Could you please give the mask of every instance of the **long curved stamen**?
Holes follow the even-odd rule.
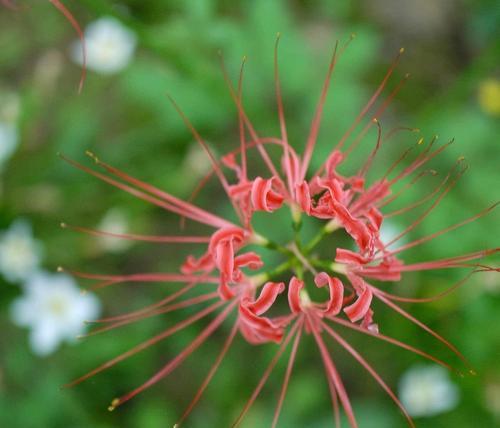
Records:
[[[302,333],[302,327],[303,321],[302,319],[298,321],[302,324],[298,327],[298,331],[293,343],[287,367],[278,402],[275,410],[272,424],[272,428],[275,428],[277,424],[285,397],[293,368],[296,356]]]
[[[306,175],[307,171],[318,136],[323,110],[331,79],[338,57],[337,53],[338,45],[338,40],[335,44],[334,49],[325,80],[321,92],[319,101],[317,105],[311,126],[310,132],[307,141],[303,156],[299,179],[299,183],[303,181]]]
[[[394,250],[389,251],[391,255],[395,255],[413,247],[418,246],[424,243],[437,237],[461,227],[469,223],[474,221],[483,216],[486,215],[497,207],[500,203],[500,202],[496,202],[496,203],[487,208],[479,213],[463,221],[422,238],[416,240],[402,246]],[[375,258],[374,260],[379,260],[385,256],[382,255]]]
[[[328,317],[329,320],[343,326],[356,331],[375,338],[392,344],[399,347],[407,350],[421,356],[442,366],[449,370],[461,375],[461,372],[460,372],[445,362],[419,349],[393,338],[389,336],[384,335],[381,333],[376,333],[369,330],[351,322],[342,319],[337,317]]]
[[[284,149],[287,181],[288,183],[288,189],[291,195],[293,195],[297,177],[294,176],[290,156],[288,139],[282,97],[279,73],[278,52],[280,37],[280,33],[278,33],[276,39],[274,51],[274,71],[275,89],[277,104],[281,135],[281,138],[284,144]]]
[[[475,373],[475,371],[467,359],[460,353],[456,347],[433,330],[423,323],[380,294],[375,291],[374,296],[407,319],[421,328],[433,336],[442,343],[456,355],[469,369],[469,373]]]
[[[245,112],[242,105],[235,92],[232,85],[223,60],[222,54],[220,53],[219,57],[224,78],[229,89],[230,94],[238,109],[239,113],[242,117],[249,132],[251,137],[255,141],[259,143],[260,139]],[[257,148],[264,162],[270,171],[272,175],[276,177],[281,181],[280,175],[276,169],[264,147],[260,144],[257,144]]]
[[[161,300],[152,304],[137,310],[123,314],[114,316],[106,317],[90,321],[88,322],[90,323],[113,322],[136,317],[154,310],[166,305],[190,291],[194,287],[198,284],[196,282],[192,282],[183,287],[176,292]]]
[[[353,356],[370,374],[375,380],[389,396],[399,408],[405,417],[410,427],[415,428],[415,425],[412,420],[408,413],[402,404],[399,400],[394,393],[380,376],[373,368],[351,345],[324,323],[321,323],[322,326],[328,334]]]
[[[353,131],[363,118],[378,98],[378,97],[383,90],[389,78],[398,64],[402,54],[403,54],[404,50],[405,49],[401,48],[398,54],[388,70],[382,81],[370,99],[361,111],[351,126],[342,137],[334,149],[340,150]]]
[[[241,111],[238,111],[238,118],[240,141],[241,161],[242,175],[241,179],[246,181],[247,177],[247,157],[246,152],[245,129],[245,123],[242,116]],[[238,99],[240,104],[242,104],[243,86],[243,82],[244,68],[246,61],[246,55],[242,61],[238,83]]]
[[[63,222],[59,225],[63,228],[100,237],[110,237],[114,238],[138,241],[143,241],[161,243],[193,243],[191,244],[208,243],[210,240],[211,236],[161,236],[132,234],[116,233],[71,225]]]
[[[79,338],[84,338],[97,335],[130,324],[130,323],[140,321],[151,317],[194,306],[194,305],[218,298],[218,293],[212,293],[206,294],[189,299],[158,309],[149,311],[133,317],[122,319],[105,326],[93,330],[83,335],[79,336]]]
[[[389,242],[385,244],[387,247],[391,245],[399,240],[408,233],[421,223],[432,211],[436,207],[437,207],[442,200],[457,183],[460,178],[467,169],[464,168],[456,174],[456,175],[447,186],[436,199],[429,208],[424,211],[418,218],[403,231],[394,238]],[[449,175],[444,180],[443,184],[447,182]]]
[[[72,26],[76,32],[81,43],[82,55],[82,68],[78,91],[81,94],[86,77],[87,61],[87,56],[85,39],[83,33],[79,24],[70,11],[58,0],[49,0],[65,17],[69,22]]]
[[[373,119],[380,118],[381,116],[399,92],[410,76],[411,75],[407,74],[400,81],[378,109],[375,112],[372,116],[370,121],[366,125],[350,146],[345,150],[344,155],[344,160],[355,150],[366,134],[373,125],[374,124]],[[416,128],[398,127],[388,133],[385,139],[386,142],[392,137],[394,133],[403,130],[407,130],[414,131]]]
[[[231,345],[238,330],[238,323],[235,322],[232,328],[230,333],[225,341],[221,350],[215,361],[209,371],[209,372],[199,388],[195,396],[190,403],[186,409],[183,414],[174,427],[176,428],[180,426],[182,422],[186,419],[199,400],[215,374]]]
[[[217,302],[202,310],[161,333],[149,339],[130,349],[124,353],[103,364],[86,374],[65,385],[65,387],[71,387],[78,384],[110,367],[111,367],[137,353],[151,346],[181,330],[213,312],[226,303],[224,302]]]
[[[288,344],[297,331],[299,327],[299,323],[298,320],[291,329],[285,338],[282,342],[278,350],[265,371],[253,393],[243,409],[240,414],[232,425],[232,428],[237,427],[241,422],[248,411],[252,405],[267,381],[271,373],[279,359],[285,350]]]
[[[167,376],[179,366],[191,354],[202,344],[206,341],[209,336],[214,333],[234,308],[236,301],[230,304],[212,321],[208,325],[189,345],[174,358],[171,360],[160,370],[153,376],[140,386],[127,394],[117,399],[114,399],[108,410],[112,411],[117,407],[128,401],[139,393],[148,388]]]
[[[471,272],[467,274],[464,278],[457,282],[452,286],[441,292],[433,296],[428,297],[424,298],[415,298],[400,296],[380,290],[378,292],[390,300],[409,303],[426,303],[433,302],[439,300],[448,295],[466,283],[473,274],[480,271],[476,269]]]
[[[231,227],[235,226],[234,224],[196,207],[179,200],[172,196],[151,186],[134,179],[137,183],[137,185],[147,191],[151,191],[156,197],[150,195],[142,191],[117,181],[107,176],[82,165],[79,163],[68,158],[61,154],[58,154],[63,160],[79,169],[131,194],[143,200],[147,201],[176,214],[190,218],[196,222],[203,223],[216,228],[225,227]],[[179,201],[182,204],[176,205]]]
[[[321,354],[326,372],[333,385],[336,392],[348,419],[351,428],[356,428],[358,427],[350,401],[342,381],[332,360],[325,344],[318,331],[318,327],[316,325],[317,320],[311,319],[313,315],[308,312],[309,327],[314,337]]]

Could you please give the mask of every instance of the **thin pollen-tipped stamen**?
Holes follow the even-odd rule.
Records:
[[[270,171],[273,176],[274,176],[282,183],[280,175],[276,169],[263,145],[259,143],[261,141],[245,112],[242,105],[235,92],[224,64],[223,58],[221,53],[219,53],[220,62],[224,78],[229,89],[230,94],[238,109],[238,110],[242,117],[249,132],[252,139],[257,143],[256,146],[264,162]]]
[[[405,49],[401,48],[398,54],[388,70],[382,81],[379,85],[375,92],[367,103],[358,115],[355,120],[351,126],[342,137],[334,149],[340,150],[353,131],[363,118],[375,102],[380,94],[383,90],[389,78],[398,64],[402,54],[403,54],[404,50]]]
[[[112,405],[107,409],[112,410],[126,402],[144,390],[156,383],[160,380],[167,376],[179,366],[190,355],[202,344],[206,341],[209,336],[214,333],[223,322],[229,315],[236,305],[237,301],[234,301],[227,306],[215,319],[211,321],[205,329],[187,346],[175,357],[171,360],[160,370],[143,384],[127,394],[117,399],[113,400]]]
[[[229,222],[192,204],[186,202],[168,193],[127,174],[124,172],[102,161],[91,152],[87,151],[86,154],[93,159],[95,163],[103,168],[110,173],[117,176],[128,183],[138,187],[143,190],[177,207],[181,210],[192,213],[192,216],[198,216],[202,218],[218,219],[230,224]]]
[[[195,244],[202,243],[208,243],[210,240],[210,236],[165,236],[145,235],[133,234],[115,233],[78,226],[71,225],[63,222],[60,224],[62,228],[84,233],[100,237],[102,236],[129,240],[162,243],[191,243]]]
[[[432,204],[429,208],[424,211],[419,217],[399,234],[394,238],[385,244],[387,248],[399,240],[416,227],[423,221],[442,200],[457,183],[459,179],[465,171],[464,169],[459,171],[456,176],[441,193]],[[442,184],[444,185],[447,182],[453,171],[445,178]],[[441,185],[437,188],[440,189]],[[424,197],[424,202],[426,199]],[[416,205],[420,204],[420,202]]]
[[[62,159],[75,167],[108,183],[109,184],[121,189],[140,199],[147,201],[176,214],[188,217],[195,221],[217,228],[234,226],[233,224],[223,219],[199,209],[199,211],[190,209],[182,208],[166,201],[157,198],[125,184],[117,181],[107,176],[82,165],[79,163],[68,158],[61,154],[58,154]]]
[[[101,372],[106,369],[111,367],[133,355],[149,347],[170,336],[213,312],[226,303],[219,301],[193,315],[161,333],[145,341],[103,364],[94,369],[88,373],[65,385],[65,387],[71,387],[78,384],[91,377]]]
[[[378,292],[382,294],[383,296],[395,301],[410,303],[427,303],[439,300],[448,295],[466,283],[469,278],[475,273],[478,273],[478,270],[474,270],[469,273],[464,278],[457,282],[452,286],[441,292],[435,295],[429,297],[423,298],[415,298],[400,296],[380,290]]]
[[[422,238],[416,240],[402,246],[394,250],[389,251],[391,255],[395,255],[413,247],[418,246],[424,243],[437,237],[461,227],[469,223],[474,221],[483,216],[486,215],[497,207],[500,203],[499,201],[477,214],[463,221]],[[381,255],[374,258],[373,261],[379,260],[385,257]]]
[[[377,125],[377,137],[376,144],[374,148],[368,157],[364,165],[359,171],[357,175],[361,177],[365,177],[372,164],[374,159],[380,148],[382,143],[382,130],[381,125],[378,119],[374,118],[372,121]]]
[[[178,421],[175,426],[176,428],[180,426],[182,422],[186,419],[199,400],[215,374],[228,351],[233,341],[238,330],[238,323],[235,322],[232,328],[230,333],[225,341],[221,350],[215,361],[209,371],[209,372],[199,388],[197,392],[179,420]]]
[[[373,125],[374,124],[373,119],[380,118],[392,101],[402,88],[408,79],[410,74],[406,74],[395,87],[392,91],[387,97],[379,108],[375,111],[370,120],[365,126],[360,133],[344,152],[344,160],[355,150],[366,134]],[[394,130],[392,130],[386,135],[385,141],[389,140],[393,135],[394,132],[398,130],[408,129],[413,131],[414,128],[399,127]]]
[[[335,44],[334,49],[325,80],[320,94],[320,98],[318,102],[307,141],[300,170],[299,182],[303,181],[306,175],[312,155],[318,136],[323,110],[331,80],[332,75],[338,58],[337,52],[338,46],[338,40]]]
[[[332,316],[328,318],[329,320],[336,323],[348,328],[370,336],[375,338],[392,344],[399,347],[407,350],[421,356],[442,366],[449,370],[461,375],[459,371],[445,362],[419,349],[393,338],[385,335],[381,333],[375,333],[365,328],[359,326],[353,323],[342,319],[337,317]]]

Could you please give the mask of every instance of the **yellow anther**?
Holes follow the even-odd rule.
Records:
[[[424,142],[424,138],[422,137],[418,140],[417,144],[420,145],[422,145]]]
[[[99,160],[97,156],[92,152],[88,150],[87,151],[86,149],[85,154],[88,156],[93,159],[95,163],[99,163]]]
[[[403,46],[401,49],[400,47],[399,53],[402,54],[404,53],[405,49]]]
[[[120,402],[118,398],[116,398],[112,400],[111,404],[108,408],[108,411],[112,411],[118,406],[119,402]]]

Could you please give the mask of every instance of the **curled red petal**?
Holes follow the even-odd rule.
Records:
[[[222,300],[228,300],[232,299],[235,295],[235,293],[231,288],[229,284],[228,277],[223,273],[221,273],[220,278],[218,290],[217,290]]]
[[[267,282],[263,287],[261,292],[257,300],[253,302],[248,304],[248,308],[253,311],[256,315],[260,315],[267,311],[272,305],[275,301],[278,295],[285,290],[285,284],[282,282],[278,283],[272,282]]]
[[[257,177],[253,183],[251,191],[251,199],[254,210],[272,212],[280,208],[285,198],[279,193],[273,189],[275,178],[268,179],[264,179],[261,177]]]
[[[302,310],[300,302],[300,293],[305,283],[294,276],[291,279],[289,283],[288,296],[288,300],[291,311],[296,314],[301,312]]]
[[[361,320],[366,315],[369,310],[373,295],[371,289],[367,286],[355,302],[349,306],[344,308],[344,311],[349,318],[351,322],[355,322]]]
[[[248,252],[243,254],[242,254],[235,257],[234,263],[237,268],[242,267],[247,267],[254,270],[259,269],[263,266],[263,262],[259,255],[254,252]]]
[[[299,204],[301,208],[306,214],[310,215],[312,206],[311,205],[311,197],[309,189],[308,183],[304,181],[300,184],[297,184],[295,190],[295,195],[297,203]]]
[[[318,287],[322,287],[328,284],[330,294],[330,298],[326,308],[324,311],[325,314],[331,316],[337,315],[341,311],[343,300],[344,287],[342,283],[338,278],[330,276],[324,272],[319,272],[315,277],[315,282]]]

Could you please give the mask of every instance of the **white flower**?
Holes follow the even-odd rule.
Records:
[[[111,17],[103,17],[88,25],[84,34],[87,59],[87,67],[92,70],[104,74],[110,74],[115,73],[125,68],[130,61],[136,46],[136,37],[134,33],[123,25],[121,22]],[[80,64],[84,63],[81,42],[77,41],[71,46],[71,55],[74,61]]]
[[[128,220],[126,214],[121,210],[117,208],[111,208],[101,220],[97,229],[115,234],[126,234],[128,231]],[[124,239],[107,236],[99,236],[99,244],[104,250],[112,252],[118,252],[126,250],[132,243],[131,241]]]
[[[394,223],[386,219],[383,222],[380,229],[380,239],[384,244],[388,244],[390,242],[400,234],[403,230]],[[397,241],[400,245],[406,241],[404,236]]]
[[[0,122],[0,169],[4,162],[8,160],[15,150],[19,141],[17,128],[15,124],[7,122]]]
[[[16,220],[7,231],[0,236],[0,271],[8,281],[13,282],[24,280],[30,276],[38,267],[40,262],[42,251],[41,244],[33,238],[31,226],[26,220]]]
[[[62,341],[73,342],[85,329],[84,321],[94,319],[98,315],[100,307],[99,302],[93,294],[82,294],[75,282],[70,276],[63,274],[52,274],[40,272],[31,277],[25,286],[25,294],[13,302],[11,306],[11,318],[14,323],[20,326],[30,327],[31,331],[29,338],[31,348],[35,354],[42,356],[52,353]]]
[[[418,417],[427,416],[431,416],[451,410],[456,406],[459,400],[459,395],[458,388],[450,380],[447,370],[439,366],[415,366],[407,371],[400,380],[399,387],[399,397],[403,405],[411,416]]]
[[[8,160],[15,150],[19,141],[19,135],[16,123],[18,119],[20,106],[19,98],[16,94],[10,93],[3,94],[0,94],[2,102],[0,106],[0,169],[4,162]]]

